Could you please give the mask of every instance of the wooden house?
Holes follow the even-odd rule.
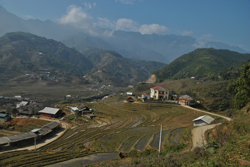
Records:
[[[12,118],[7,114],[0,113],[0,123],[2,123],[6,122]]]
[[[41,114],[41,116],[51,118],[58,118],[62,116],[63,116],[63,114],[62,110],[61,110],[57,108],[45,107],[45,108],[37,113]]]
[[[72,107],[72,110],[74,110],[75,114],[79,116],[83,116],[84,115],[90,118],[93,118],[94,117],[93,110],[88,108],[88,107],[82,104],[80,104],[80,105],[76,107]]]
[[[126,100],[129,102],[133,102],[136,101],[136,98],[134,97],[130,97]]]
[[[188,95],[181,95],[178,100],[177,103],[177,104],[184,105],[190,105],[188,106],[192,105],[195,105],[195,100],[194,102],[193,98]]]

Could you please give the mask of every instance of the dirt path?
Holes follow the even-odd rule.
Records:
[[[193,146],[192,150],[197,147],[203,147],[206,143],[207,145],[207,140],[206,142],[205,137],[204,135],[205,131],[213,128],[216,127],[216,126],[221,124],[220,122],[219,124],[215,124],[203,126],[197,127],[192,130],[192,136]]]
[[[228,117],[213,113],[209,112],[194,108],[191,107],[186,105],[180,105],[183,107],[190,108],[190,109],[205,113],[211,115],[217,116],[227,120],[228,121],[232,121],[232,119]]]
[[[215,124],[203,126],[194,128],[192,131],[192,137],[193,145],[192,150],[197,147],[203,147],[206,143],[207,141],[205,139],[204,134],[206,130],[211,129],[217,126],[218,125],[222,124],[220,122],[219,124]],[[214,115],[215,116],[220,117],[227,120],[227,121],[231,121],[232,119],[228,117],[213,113],[205,111],[199,109],[193,108],[189,106],[184,105],[180,105],[183,107],[190,108],[190,109],[205,113],[210,115]]]

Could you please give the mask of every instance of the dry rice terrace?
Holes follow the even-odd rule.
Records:
[[[204,114],[194,110],[176,105],[166,104],[127,103],[122,101],[118,101],[114,96],[113,98],[96,103],[86,103],[87,106],[95,110],[96,117],[92,120],[87,121],[81,121],[81,117],[76,120],[76,126],[67,130],[63,135],[56,140],[42,147],[37,152],[33,151],[11,152],[6,154],[0,158],[0,166],[28,166],[32,164],[32,166],[42,166],[51,164],[99,152],[128,152],[133,149],[140,151],[147,149],[158,149],[159,133],[161,123],[163,126],[162,146],[164,150],[169,144],[176,145],[181,142],[186,144],[187,149],[191,149],[191,132],[190,130],[193,125],[193,119]],[[44,159],[44,157],[48,157],[49,161]]]

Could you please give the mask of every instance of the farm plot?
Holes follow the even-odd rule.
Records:
[[[118,149],[126,140],[127,139],[131,137],[137,137],[141,138],[141,136],[143,136],[156,133],[158,130],[159,132],[159,127],[136,127],[138,128],[133,128],[122,131],[118,133],[114,132],[108,135],[107,135],[101,139],[100,138],[100,143],[104,146],[106,150],[110,151],[114,151]]]
[[[120,149],[120,151],[125,152],[129,152],[130,151],[132,147],[136,142],[139,138],[140,137],[131,137],[125,141]]]
[[[172,131],[171,134],[170,138],[170,142],[175,145],[178,145],[179,143],[180,136],[183,129],[176,129]]]
[[[22,167],[29,166],[35,167],[48,165],[51,164],[68,160],[74,158],[81,157],[95,153],[90,151],[86,152],[87,151],[81,152],[64,151],[56,152],[45,152],[41,151],[37,152],[31,151],[23,151],[21,152],[13,152],[7,153],[4,155],[4,159],[1,158],[0,162],[0,166]]]
[[[158,133],[154,135],[154,138],[151,144],[149,145],[153,148],[158,149],[159,145],[160,133]],[[163,142],[166,136],[170,131],[171,130],[166,130],[168,131],[163,131],[162,134],[162,140]]]
[[[141,117],[137,116],[138,120],[139,121],[130,127],[133,128],[138,126],[143,123],[143,121]]]
[[[140,151],[143,151],[145,147],[148,143],[150,139],[153,135],[154,134],[150,135],[147,135],[140,139],[140,141],[136,144],[135,148]]]

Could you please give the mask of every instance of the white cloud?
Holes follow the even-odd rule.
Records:
[[[193,31],[184,31],[180,34],[183,36],[187,36],[193,34]]]
[[[119,3],[134,5],[132,4],[136,1],[134,0],[115,0],[117,2],[121,2]]]
[[[98,18],[98,24],[97,22],[98,26],[99,26],[103,28],[108,28],[113,29],[115,27],[115,23],[111,22],[109,19],[105,18]]]
[[[214,36],[211,34],[205,34],[201,36],[200,39],[207,40],[212,40],[210,39]]]
[[[154,33],[159,34],[163,33],[168,30],[168,28],[164,26],[156,24],[150,24],[138,25],[135,21],[131,20],[133,19],[121,18],[116,21],[110,21],[109,19],[105,18],[98,18],[98,22],[94,23],[91,16],[88,15],[82,8],[77,6],[72,5],[67,8],[67,14],[63,15],[59,20],[58,18],[58,23],[62,24],[67,25],[73,26],[86,32],[96,36],[99,35],[106,35],[110,36],[114,30],[119,30],[130,31],[139,32],[142,34],[150,34]],[[87,7],[91,9],[92,5],[86,4]],[[112,29],[110,30],[104,30],[100,28]]]
[[[208,46],[209,42],[213,36],[212,34],[205,34],[201,36],[201,37],[197,39],[195,44],[193,46],[197,48],[200,48],[211,47],[209,44]]]
[[[34,19],[34,17],[30,15],[25,15],[24,18],[27,19]]]
[[[136,28],[136,24],[133,20],[124,18],[121,18],[117,20],[115,24],[115,29],[118,30],[135,30]]]
[[[168,28],[167,27],[156,24],[148,24],[150,25],[145,24],[140,26],[134,21],[130,19],[122,18],[120,19],[119,19],[114,23],[115,25],[115,30],[125,30],[129,31],[140,32],[142,34],[154,34],[152,33],[160,34],[168,30]]]
[[[168,29],[167,27],[156,24],[148,24],[150,25],[145,24],[143,25],[142,25],[138,28],[138,32],[140,32],[142,34],[154,34],[152,33],[160,34],[168,30]]]
[[[61,24],[74,26],[74,27],[85,30],[92,34],[93,35],[95,34],[95,30],[96,26],[95,25],[92,21],[92,17],[90,16],[85,12],[83,10],[81,7],[76,7],[78,6],[70,5],[67,10],[67,14],[61,17],[58,21]]]
[[[96,6],[96,3],[90,4],[92,3],[84,3],[85,8],[90,9],[91,9],[91,8]]]

